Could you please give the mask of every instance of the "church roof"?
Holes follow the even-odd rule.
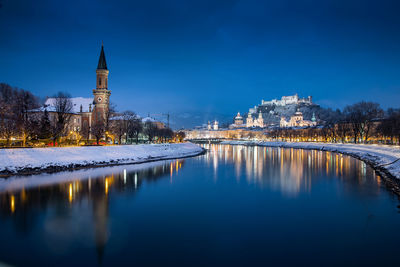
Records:
[[[89,105],[92,105],[92,109],[94,107],[93,100],[93,98],[73,97],[75,98],[70,98],[70,99],[72,103],[72,108],[71,113],[78,113],[80,112],[80,108],[82,105],[82,112],[89,112]],[[56,112],[56,106],[55,108],[56,102],[56,98],[48,98],[45,102],[44,106],[41,107],[37,109],[31,110],[33,112],[43,112],[46,110],[49,112]]]
[[[149,117],[142,118],[142,122],[145,123],[149,121],[150,122],[155,122],[157,121],[153,118],[148,116]]]
[[[115,120],[115,121],[119,120],[123,120],[138,119],[142,119],[137,115],[136,114],[130,115],[126,114],[122,114],[120,115],[114,116],[109,119],[111,120]]]
[[[236,117],[234,118],[237,119],[242,119],[242,115],[241,117],[240,112],[238,112]]]
[[[101,51],[98,63],[98,65],[97,69],[103,69],[107,70],[107,66],[105,57],[104,48],[103,44],[102,43]]]

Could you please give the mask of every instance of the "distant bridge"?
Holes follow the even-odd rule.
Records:
[[[198,139],[185,139],[188,141],[193,142],[191,143],[206,144],[210,143],[215,144],[223,142],[221,141],[226,141],[231,139],[221,138],[200,138]]]

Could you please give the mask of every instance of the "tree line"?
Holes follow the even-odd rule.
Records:
[[[7,84],[0,83],[0,134],[6,141],[6,145],[9,146],[12,138],[16,136],[20,136],[24,145],[29,137],[37,134],[38,126],[38,120],[32,120],[28,115],[28,111],[32,109],[37,108],[40,106],[38,98],[28,91],[21,89],[12,87]]]
[[[183,132],[173,132],[170,128],[161,126],[156,122],[149,120],[142,122],[141,118],[131,111],[126,111],[122,113],[116,113],[114,104],[110,106],[103,119],[94,121],[90,127],[88,123],[82,123],[78,129],[70,129],[71,121],[74,117],[73,104],[69,95],[65,93],[58,93],[53,99],[52,110],[43,109],[40,99],[27,90],[16,88],[4,83],[0,83],[0,138],[5,140],[5,146],[10,146],[16,138],[21,146],[26,146],[28,141],[32,143],[40,143],[40,140],[50,140],[53,146],[62,142],[70,144],[93,144],[91,137],[94,138],[94,143],[111,142],[120,144],[124,143],[139,143],[140,139],[147,142],[157,142],[182,141],[185,137]],[[341,110],[323,109],[318,115],[320,121],[319,126],[307,128],[276,128],[267,132],[269,139],[289,140],[366,143],[377,142],[388,144],[400,144],[400,109],[393,109],[383,110],[378,103],[362,101],[348,106]]]
[[[167,142],[174,138],[175,140],[180,142],[183,141],[184,133],[180,131],[175,133],[173,130],[158,123],[150,120],[143,122],[141,118],[137,116],[134,112],[130,111],[125,111],[120,115],[115,116],[111,119],[112,121],[110,130],[115,137],[121,145],[124,136],[127,143],[133,143],[131,142],[139,143],[139,137],[141,134],[147,137],[147,142]]]
[[[334,111],[330,109],[326,110],[320,117],[321,120],[319,126],[307,128],[279,128],[269,131],[267,135],[273,139],[277,139],[293,141],[297,140],[306,141],[344,142],[363,143],[368,143],[375,142],[389,144],[399,144],[400,136],[400,110],[390,108],[385,112],[378,103],[362,101],[348,106],[341,110],[338,109]]]
[[[71,128],[72,121],[76,119],[71,98],[68,94],[60,92],[53,97],[54,101],[50,107],[43,107],[39,98],[38,98],[28,91],[10,86],[9,84],[0,83],[0,139],[5,140],[4,146],[8,147],[18,142],[20,146],[26,146],[29,140],[29,145],[46,143],[53,145],[67,144],[71,145],[86,144],[100,144],[101,142],[116,143],[120,144],[125,143],[139,143],[139,137],[148,142],[159,142],[182,141],[184,137],[184,132],[174,132],[169,128],[155,122],[151,121],[142,122],[141,118],[131,111],[126,111],[122,113],[116,113],[114,105],[110,104],[109,108],[106,112],[104,118],[93,121],[92,125],[82,122],[80,127]]]

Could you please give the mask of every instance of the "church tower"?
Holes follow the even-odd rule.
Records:
[[[264,123],[261,110],[259,111],[258,122],[258,126],[262,128],[264,127]]]
[[[246,120],[246,127],[253,127],[253,120],[252,116],[250,112],[248,112],[248,116]]]
[[[93,118],[94,121],[97,122],[101,120],[104,120],[109,107],[109,99],[111,92],[108,88],[108,77],[109,71],[107,67],[103,43],[102,45],[100,55],[96,72],[96,89],[93,90],[94,99]]]

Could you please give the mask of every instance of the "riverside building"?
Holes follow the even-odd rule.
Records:
[[[89,130],[96,122],[104,122],[109,111],[109,107],[111,91],[108,88],[108,79],[109,71],[107,67],[103,43],[101,49],[101,50],[96,71],[96,89],[92,89],[93,97],[88,98],[78,97],[69,98],[72,104],[72,108],[67,112],[71,114],[71,118],[65,129],[67,133],[71,134],[79,132],[83,127],[87,127]],[[58,106],[57,102],[61,101],[56,98],[47,98],[44,105],[38,109],[31,111],[34,112],[43,112],[48,111],[50,122],[55,123],[57,119]]]

